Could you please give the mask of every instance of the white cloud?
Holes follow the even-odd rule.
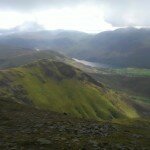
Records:
[[[85,1],[81,0],[1,0],[0,3],[0,8],[2,9],[13,10],[22,11],[20,12],[29,11],[34,11],[43,9],[54,8],[54,7],[57,8],[61,8],[65,6],[72,6],[79,5],[84,2],[85,3],[87,3],[91,1],[89,0],[83,0]]]
[[[150,0],[113,0],[115,1],[111,0],[113,1],[109,1],[109,3],[105,3],[105,21],[109,22],[110,23],[114,26],[120,27],[127,26],[150,26],[150,19],[149,21],[150,11],[149,7],[150,5]]]
[[[10,28],[11,28],[21,24],[26,20],[29,19],[27,20],[31,19],[31,16],[27,15],[23,14],[25,15],[20,14],[16,12],[9,11],[7,12],[0,12],[0,28],[7,28],[5,29]]]
[[[92,32],[96,31],[100,31],[110,29],[114,27],[137,26],[150,26],[150,19],[149,21],[150,11],[149,7],[150,5],[150,0],[3,0],[5,1],[0,0],[0,8],[1,12],[0,17],[0,27],[10,27],[16,25],[14,24],[19,24],[25,21],[36,20],[47,28],[52,29],[61,28],[68,29],[72,29]]]
[[[99,9],[99,7],[93,6],[87,6],[81,5],[83,6],[74,7],[70,8],[66,7],[60,9],[56,8],[51,9],[44,11],[33,12],[28,14],[12,13],[13,12],[6,13],[2,13],[2,15],[0,15],[0,19],[3,23],[1,24],[0,22],[0,27],[3,27],[8,28],[15,25],[20,24],[26,21],[35,21],[40,24],[44,26],[47,29],[53,30],[54,29],[61,29],[72,30],[76,30],[93,33],[94,32],[98,32],[111,29],[112,27],[109,23],[105,22],[104,19],[103,8]]]
[[[104,16],[103,11],[100,11],[97,7],[81,6],[70,9],[72,8],[55,9],[51,9],[47,11],[35,13],[34,16],[36,16],[37,21],[39,24],[43,24],[46,28],[51,29],[61,29],[78,30],[88,32],[97,32],[99,31],[111,29],[112,27],[111,25],[104,21]]]

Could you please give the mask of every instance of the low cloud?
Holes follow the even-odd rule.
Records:
[[[109,22],[110,23],[114,26],[118,27],[129,26],[150,26],[150,21],[149,17],[150,15],[150,11],[149,7],[150,5],[150,1],[148,0],[115,0],[113,1],[109,1],[109,3],[107,3],[106,8],[105,17],[105,21]]]
[[[15,11],[21,13],[26,13],[40,11],[44,11],[48,9],[55,8],[73,7],[81,5],[87,5],[92,4],[92,6],[99,7],[101,10],[101,6],[103,6],[104,16],[104,20],[110,24],[115,27],[134,26],[150,26],[150,20],[149,18],[150,14],[150,10],[149,8],[150,4],[150,0],[5,0],[1,0],[0,3],[0,10],[2,11],[6,11],[10,10]]]
[[[3,0],[5,1],[0,1],[0,8],[4,10],[4,9],[11,10],[19,11],[23,12],[30,11],[36,11],[42,9],[55,8],[59,8],[67,6],[69,7],[80,4],[84,0],[74,0],[76,1],[72,0]]]

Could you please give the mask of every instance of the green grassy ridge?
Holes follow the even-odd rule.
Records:
[[[26,65],[23,67],[14,68],[7,71],[0,71],[0,96],[4,99],[11,99],[15,101],[27,104],[30,104],[43,109],[47,109],[58,112],[65,112],[78,117],[92,118],[97,120],[102,119],[125,118],[135,118],[139,116],[135,109],[124,101],[122,101],[120,96],[119,96],[114,92],[106,89],[99,83],[94,80],[89,76],[78,69],[72,67],[63,63],[45,60],[42,60],[37,62]]]

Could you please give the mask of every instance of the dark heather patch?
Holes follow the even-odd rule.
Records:
[[[76,73],[75,68],[74,70],[71,66],[61,63],[57,62],[56,65],[57,68],[62,75],[68,78],[72,78],[76,76]]]
[[[97,81],[93,78],[85,73],[82,73],[80,77],[78,78],[81,80],[87,80],[89,82],[93,83],[93,84],[103,88],[105,88],[103,84]]]

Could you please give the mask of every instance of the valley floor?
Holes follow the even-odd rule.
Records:
[[[127,150],[146,150],[150,149],[150,122],[148,119],[134,120],[124,120],[120,121],[116,120],[112,121],[102,121],[100,122],[91,120],[81,119],[74,118],[67,114],[66,113],[62,114],[41,110],[36,109],[31,107],[12,102],[0,100],[0,107],[1,105],[0,114],[0,150],[25,150],[29,149],[32,150],[49,150],[53,149],[78,150],[78,149],[87,150],[93,149],[97,150],[101,149]]]

